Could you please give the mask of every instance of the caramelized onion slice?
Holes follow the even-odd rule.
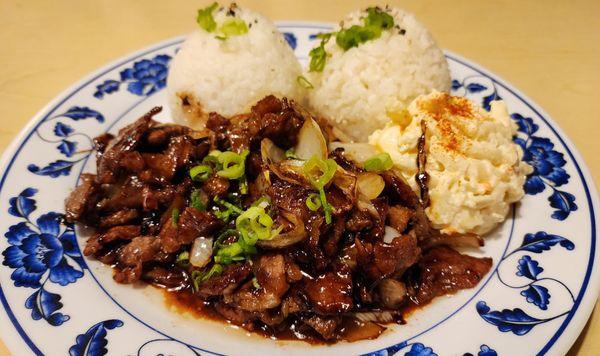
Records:
[[[370,215],[376,219],[380,219],[379,213],[375,207],[370,201],[362,200],[359,199],[357,202],[357,206],[360,210],[368,212]]]
[[[377,285],[380,301],[381,299],[381,304],[385,307],[395,309],[399,308],[406,300],[407,292],[406,286],[401,282],[397,280],[389,278],[385,278]]]
[[[385,188],[385,184],[384,179],[379,175],[374,173],[368,172],[358,174],[357,181],[358,191],[360,195],[364,196],[369,201],[377,198]]]
[[[345,156],[349,159],[361,164],[361,165],[367,160],[380,152],[373,146],[369,144],[365,143],[345,143],[337,141],[329,144],[330,152],[338,148],[343,148]]]
[[[213,251],[213,238],[197,237],[194,241],[191,248],[189,260],[192,265],[196,267],[203,267],[207,265],[210,261],[212,257]]]
[[[156,286],[167,289],[169,291],[177,291],[185,289],[190,286],[190,282],[188,274],[184,271],[178,268],[167,269],[162,267],[154,267],[144,272],[141,278],[145,281]]]
[[[288,159],[283,161],[278,164],[270,164],[269,167],[270,171],[274,174],[280,179],[288,182],[294,184],[303,186],[309,184],[303,173],[303,161]]]
[[[386,225],[385,227],[385,231],[383,239],[384,242],[388,244],[392,243],[393,239],[402,235],[401,233],[394,228]]]
[[[397,319],[402,317],[401,312],[394,310],[385,310],[379,311],[375,310],[377,311],[359,312],[353,313],[353,316],[357,319],[362,322],[366,322],[383,323],[383,324],[395,322]]]
[[[350,342],[369,339],[374,339],[378,337],[386,330],[386,328],[376,323],[370,321],[366,322],[353,318],[349,318],[344,320],[344,324],[341,333],[341,339]]]
[[[445,234],[437,233],[439,234],[432,235],[426,239],[421,243],[421,247],[426,249],[441,245],[458,248],[461,247],[479,248],[484,246],[484,241],[479,235],[470,233],[462,234]]]
[[[294,215],[286,212],[282,212],[282,215],[288,220],[289,220],[293,227],[291,230],[285,233],[281,233],[268,240],[258,240],[257,245],[262,248],[275,249],[279,249],[288,247],[301,241],[305,239],[307,235],[307,231],[306,230],[303,222]]]
[[[354,201],[356,197],[357,185],[357,178],[355,174],[349,172],[338,166],[332,181],[332,184],[336,185],[339,189]]]
[[[278,163],[286,159],[284,151],[273,143],[273,141],[268,138],[264,138],[261,142],[261,158],[265,164]]]
[[[294,148],[295,155],[300,159],[307,160],[314,156],[316,156],[321,159],[326,159],[328,153],[326,140],[319,126],[315,120],[309,117],[307,117],[298,134],[298,142]]]
[[[204,128],[205,129],[197,130],[192,130],[187,134],[191,137],[196,140],[209,137],[212,131],[208,129]]]

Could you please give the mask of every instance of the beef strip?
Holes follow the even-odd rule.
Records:
[[[390,226],[392,227],[400,233],[402,233],[406,231],[411,220],[414,216],[413,210],[409,208],[397,205],[389,208],[387,217]]]
[[[219,302],[214,305],[215,310],[227,320],[235,324],[246,328],[252,330],[254,325],[248,324],[254,317],[252,313],[243,310],[232,306],[227,304],[223,302]]]
[[[141,154],[135,150],[131,152],[124,152],[119,162],[119,166],[125,169],[130,172],[137,173],[141,171],[145,168],[145,162]]]
[[[230,186],[229,179],[221,177],[215,174],[209,177],[206,181],[203,186],[203,190],[207,193],[208,197],[212,199],[216,197],[222,198],[226,196]]]
[[[423,257],[418,263],[416,269],[409,278],[409,293],[412,300],[417,304],[424,304],[438,296],[449,294],[461,289],[466,289],[474,287],[488,272],[492,266],[492,262],[491,258],[478,258],[461,254],[448,247],[440,246],[431,249],[424,253]]]
[[[256,105],[251,108],[251,112],[249,116],[240,117],[238,121],[230,123],[228,139],[233,150],[239,152],[259,143],[264,138],[268,138],[274,141],[276,145],[286,149],[294,146],[297,141],[297,134],[304,121],[304,118],[287,99],[279,99],[271,95],[259,101]]]
[[[394,238],[390,244],[387,244],[381,241],[374,244],[373,251],[373,257],[375,265],[383,277],[389,276],[399,271],[403,271],[417,262],[420,256],[420,249],[417,245],[417,240],[414,234],[408,234]]]
[[[188,127],[179,125],[171,124],[167,124],[154,127],[148,130],[145,139],[146,143],[151,146],[163,146],[167,144],[172,137],[181,136],[185,135],[191,132],[191,129]]]
[[[160,287],[172,290],[181,290],[190,287],[190,281],[188,275],[182,270],[178,268],[167,268],[159,266],[155,266],[144,272],[141,277],[144,281]]]
[[[347,312],[351,310],[353,306],[352,291],[352,280],[350,272],[347,268],[342,267],[337,270],[324,273],[315,278],[305,279],[305,287],[304,289],[310,303],[317,313],[324,314],[335,314]]]
[[[66,220],[71,223],[72,223],[83,218],[84,213],[92,207],[96,203],[94,198],[99,189],[95,182],[96,176],[94,175],[85,173],[81,175],[81,184],[76,187],[70,194],[65,202]]]
[[[177,224],[173,221],[172,217],[164,224],[159,236],[162,250],[167,253],[172,253],[178,251],[181,246],[192,243],[197,237],[204,236],[209,236],[222,226],[222,221],[215,217],[213,213],[207,212],[199,211],[194,208],[188,207],[180,214]]]
[[[252,268],[248,263],[240,264],[228,265],[221,274],[213,277],[204,282],[199,285],[199,289],[196,293],[202,297],[206,298],[216,296],[220,296],[225,293],[230,294],[243,282],[247,279],[252,272]]]
[[[141,231],[140,227],[137,225],[126,225],[124,226],[116,226],[109,229],[103,233],[98,233],[89,238],[83,251],[86,256],[94,255],[101,251],[105,244],[110,243],[114,241],[121,240],[130,240],[140,235]]]
[[[356,232],[369,229],[373,227],[374,223],[373,222],[373,218],[367,213],[358,209],[355,209],[346,221],[346,229],[352,232]]]
[[[138,218],[139,214],[138,210],[134,209],[125,209],[118,211],[107,216],[101,218],[99,226],[102,228],[108,228],[113,226],[122,225],[130,223]]]
[[[283,256],[279,254],[272,255],[268,254],[259,257],[254,266],[254,273],[258,282],[259,288],[255,288],[252,282],[247,283],[241,290],[235,293],[233,297],[233,304],[246,311],[259,312],[274,308],[280,305],[282,297],[288,289],[289,285],[286,278],[285,264],[285,260]]]
[[[114,139],[114,135],[113,135],[109,133],[105,133],[101,135],[96,137],[93,141],[93,146],[99,158],[101,156],[110,142],[110,141]]]
[[[336,332],[341,322],[341,317],[327,317],[316,315],[311,315],[313,316],[301,318],[303,322],[308,325],[316,331],[326,340],[328,340],[336,337]]]
[[[148,129],[156,123],[151,118],[163,109],[160,107],[156,107],[133,123],[120,130],[118,137],[110,142],[106,147],[101,157],[99,157],[97,164],[97,182],[102,184],[107,183],[114,183],[119,172],[120,161],[125,153],[132,151],[137,147],[141,138]]]
[[[266,189],[265,193],[269,196],[276,207],[287,212],[291,213],[302,220],[307,221],[312,214],[306,206],[306,198],[312,191],[307,187],[297,185],[272,177],[271,180],[271,185]]]
[[[172,137],[166,150],[165,153],[147,153],[142,155],[145,163],[153,174],[153,176],[159,178],[154,180],[160,182],[164,181],[168,182],[172,180],[177,170],[190,162],[195,152],[193,141],[189,136],[180,136],[176,137]]]
[[[114,278],[118,283],[132,283],[140,279],[142,271],[142,264],[151,260],[154,259],[160,250],[160,241],[154,236],[138,236],[132,240],[129,244],[125,245],[119,252],[118,258],[118,262],[121,269],[116,271]]]

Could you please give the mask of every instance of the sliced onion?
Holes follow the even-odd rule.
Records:
[[[307,185],[309,184],[306,178],[303,173],[303,161],[295,160],[288,159],[277,164],[270,164],[269,169],[280,179],[288,182],[293,184],[302,185]]]
[[[343,148],[345,156],[349,159],[361,164],[367,160],[380,152],[372,145],[365,143],[350,143],[336,142],[332,142],[328,145],[331,152],[337,148]]]
[[[368,200],[372,200],[378,197],[385,188],[385,182],[383,178],[379,175],[374,173],[366,172],[358,174],[357,182],[358,190],[359,194],[363,196]]]
[[[194,139],[196,140],[208,137],[210,136],[211,130],[204,128],[205,129],[197,130],[192,130],[186,135],[188,135]]]
[[[262,248],[277,249],[285,248],[294,244],[298,243],[306,238],[307,234],[304,224],[301,220],[294,215],[286,212],[282,212],[282,215],[288,220],[289,220],[293,227],[291,230],[285,233],[281,233],[268,240],[258,240],[257,245]]]
[[[373,204],[369,201],[362,200],[358,200],[357,202],[357,206],[360,210],[368,212],[370,215],[376,219],[380,219],[379,213]]]
[[[365,322],[352,318],[352,319],[345,321],[343,329],[341,331],[341,339],[346,341],[351,342],[368,339],[374,339],[378,337],[386,330],[386,328],[373,322]]]
[[[384,242],[388,244],[390,244],[393,240],[395,238],[401,236],[401,233],[394,228],[386,225],[385,228],[385,233],[383,239]]]
[[[452,247],[465,247],[478,248],[484,246],[484,241],[479,235],[470,233],[462,234],[443,234],[439,233],[431,236],[426,239],[421,245],[424,248],[429,248],[442,245]]]
[[[277,147],[270,139],[266,138],[261,141],[261,155],[262,159],[265,164],[277,163],[282,161],[286,159],[285,154],[282,148]]]
[[[332,126],[332,127],[331,131],[335,139],[336,139],[344,143],[349,143],[353,142],[353,139],[345,133],[339,129],[335,126]]]
[[[294,152],[297,157],[304,160],[307,160],[314,156],[316,156],[321,159],[326,159],[328,153],[326,140],[319,126],[316,121],[309,117],[307,117],[298,134],[298,142],[294,148]]]
[[[357,178],[355,174],[351,173],[338,166],[332,181],[334,185],[336,185],[346,196],[350,197],[353,201],[356,197],[357,183]]]
[[[401,313],[398,311],[394,311],[382,310],[384,311],[361,312],[353,313],[353,316],[360,321],[364,322],[387,323],[391,323],[397,320],[397,318],[401,317]]]
[[[190,257],[189,259],[191,264],[196,267],[203,267],[209,263],[211,259],[213,252],[213,239],[211,238],[199,237],[194,240],[190,253]]]
[[[383,306],[389,308],[396,309],[401,306],[404,302],[406,298],[407,294],[407,290],[405,284],[397,280],[389,278],[385,278],[378,285],[378,291],[380,300]]]

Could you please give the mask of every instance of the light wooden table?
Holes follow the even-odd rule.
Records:
[[[597,17],[600,12],[600,1],[483,1],[455,0],[451,1],[406,0],[388,2],[413,12],[427,25],[441,45],[481,64],[511,82],[544,108],[556,120],[578,147],[596,179],[600,179],[600,154],[598,95],[595,86],[600,84],[600,24]],[[0,6],[0,151],[4,150],[31,117],[56,95],[81,77],[110,61],[138,49],[173,36],[184,34],[194,29],[196,9],[205,5],[207,1],[122,1],[117,0],[91,1],[17,1],[1,0]],[[369,1],[349,0],[324,1],[238,0],[239,4],[248,6],[276,20],[297,20],[336,21],[348,12],[374,3]],[[595,312],[570,354],[600,355],[600,313]],[[9,353],[0,341],[0,355]]]

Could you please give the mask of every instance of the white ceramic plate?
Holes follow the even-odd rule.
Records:
[[[164,86],[169,63],[183,39],[178,37],[121,59],[94,73],[65,92],[34,117],[2,157],[0,187],[0,247],[2,264],[0,268],[1,338],[15,354],[128,355],[260,354],[273,353],[299,354],[452,355],[469,353],[481,356],[531,354],[564,354],[574,342],[592,311],[599,292],[596,212],[598,208],[597,194],[585,165],[573,145],[546,113],[512,86],[476,64],[449,52],[447,56],[453,77],[453,94],[466,96],[486,107],[492,99],[503,98],[519,128],[517,142],[524,146],[526,160],[536,168],[525,184],[527,195],[513,210],[508,220],[488,238],[481,255],[491,256],[494,261],[493,269],[476,288],[435,300],[432,304],[410,316],[407,325],[395,326],[375,340],[324,346],[311,346],[302,342],[284,342],[265,339],[213,321],[201,320],[169,311],[156,289],[118,285],[112,279],[110,269],[96,261],[81,257],[80,248],[85,240],[77,237],[78,229],[60,223],[64,199],[76,184],[81,173],[94,170],[93,159],[88,161],[92,138],[106,131],[113,132],[133,121],[154,106],[166,104]],[[330,29],[330,24],[297,22],[278,24],[301,61],[305,62],[315,34]],[[159,115],[159,120],[168,121],[167,110]]]

